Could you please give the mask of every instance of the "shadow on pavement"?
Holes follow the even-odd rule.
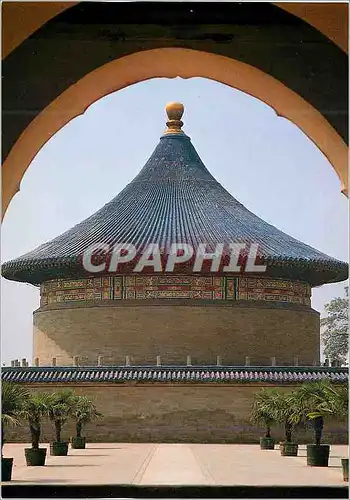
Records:
[[[85,454],[81,453],[83,454],[70,454],[67,456],[72,457],[86,458],[93,457],[109,457],[112,455],[104,454]]]
[[[43,467],[48,468],[60,468],[81,467],[99,467],[99,465],[97,464],[57,464],[47,464]]]

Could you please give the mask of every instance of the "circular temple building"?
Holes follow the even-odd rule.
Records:
[[[168,115],[167,128],[149,159],[137,176],[119,194],[96,213],[55,239],[24,255],[2,265],[4,278],[40,286],[41,299],[39,309],[34,312],[34,366],[30,367],[26,363],[3,369],[3,380],[10,380],[45,389],[69,385],[95,398],[105,416],[104,424],[96,424],[92,440],[168,441],[255,441],[260,432],[247,423],[253,394],[259,386],[297,384],[326,377],[338,382],[347,381],[346,369],[320,366],[320,314],[311,308],[311,292],[313,287],[346,280],[349,266],[287,235],[249,211],[215,180],[198,155],[190,139],[182,130],[183,104],[171,103],[166,109]],[[186,247],[195,251],[185,255]],[[174,243],[180,248],[174,255]],[[239,431],[232,432],[234,422]]]
[[[319,363],[320,341],[319,313],[311,309],[310,300],[312,287],[347,279],[348,266],[290,237],[250,212],[218,183],[202,162],[189,138],[182,130],[183,105],[174,103],[167,106],[168,127],[150,158],[137,176],[123,191],[96,213],[55,239],[24,255],[3,265],[3,277],[40,286],[41,298],[40,308],[34,312],[34,356],[44,365],[50,365],[54,357],[58,365],[72,365],[76,356],[83,365],[96,365],[99,357],[106,364],[123,364],[126,358],[135,365],[151,365],[160,359],[162,364],[184,364],[190,355],[193,365],[214,365],[219,358],[224,365],[244,365],[247,361],[255,365],[271,365],[271,360],[281,366],[294,365],[296,357],[300,365],[313,365]],[[136,260],[122,264],[113,272],[108,272],[111,256],[97,252],[93,257],[104,269],[90,273],[84,265],[83,254],[91,245],[100,243],[112,245],[123,243],[132,244],[137,250]],[[212,272],[213,259],[204,259],[200,271],[194,271],[195,257],[174,265],[171,272],[165,268],[172,243],[190,244],[195,250],[204,244],[206,253],[215,252],[217,245],[224,245],[221,261]],[[158,245],[161,253],[161,269],[150,265],[135,271],[135,263],[150,243]],[[243,244],[238,259],[239,270],[228,271],[230,244]],[[256,245],[256,270],[247,273],[246,261],[252,245]]]

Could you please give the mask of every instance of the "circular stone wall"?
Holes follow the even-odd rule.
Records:
[[[81,364],[97,365],[98,356],[103,356],[103,364],[124,364],[128,355],[132,364],[155,364],[157,355],[161,356],[161,364],[185,364],[190,355],[192,364],[216,364],[219,355],[223,364],[243,365],[247,355],[253,365],[270,365],[274,356],[278,365],[292,365],[297,357],[300,365],[311,365],[319,360],[319,314],[310,308],[310,288],[307,284],[291,281],[263,278],[210,277],[184,276],[132,276],[50,281],[41,286],[41,307],[34,314],[34,356],[38,357],[41,365],[50,365],[54,356],[58,365],[72,365],[74,356],[78,356]]]

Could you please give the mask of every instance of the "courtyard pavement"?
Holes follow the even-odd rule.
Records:
[[[84,450],[76,450],[70,449],[67,457],[52,457],[47,450],[46,467],[26,467],[23,449],[30,445],[18,444],[4,444],[4,457],[14,457],[13,480],[10,484],[120,484],[143,485],[261,485],[274,486],[285,485],[314,486],[347,485],[342,480],[341,458],[348,457],[348,446],[337,445],[331,446],[331,456],[328,468],[308,467],[306,463],[306,446],[299,445],[299,457],[281,457],[278,447],[274,450],[260,450],[259,445],[171,444],[92,443]]]

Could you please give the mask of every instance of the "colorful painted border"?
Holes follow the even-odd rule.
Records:
[[[255,277],[244,278],[240,277],[216,277],[190,276],[122,276],[75,279],[62,279],[47,281],[41,285],[41,306],[59,303],[82,301],[144,300],[151,299],[183,299],[220,301],[224,300],[233,301],[242,300],[283,302],[294,303],[310,306],[311,287],[306,283],[287,280]]]

